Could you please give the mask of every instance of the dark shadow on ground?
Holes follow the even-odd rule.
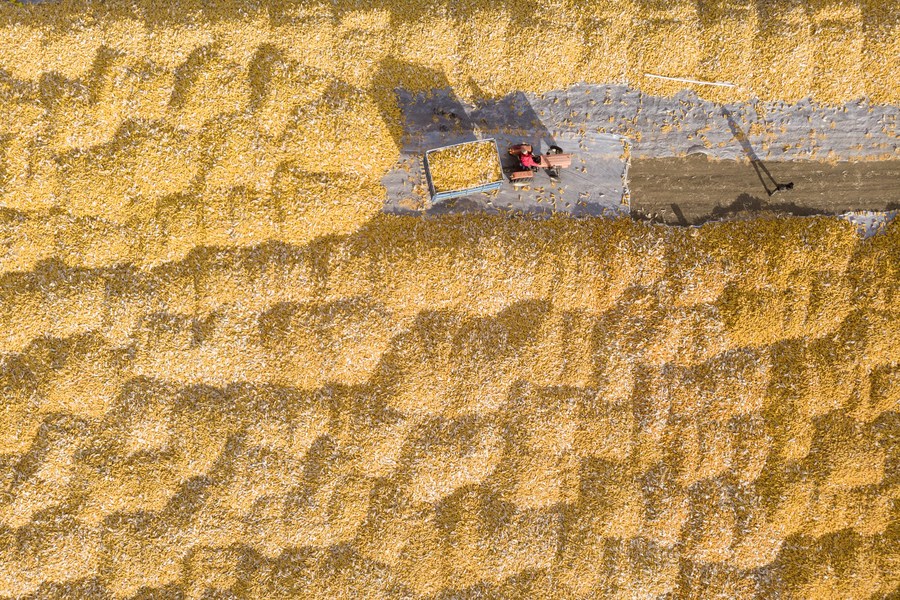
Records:
[[[533,205],[511,208],[501,204],[492,203],[490,194],[482,197],[466,197],[451,199],[440,202],[421,212],[410,213],[414,216],[423,215],[430,217],[459,214],[488,214],[492,215],[509,214],[527,215],[534,217],[548,217],[555,213],[550,206]]]
[[[475,139],[473,122],[460,99],[453,92],[449,81],[444,72],[417,64],[402,61],[389,57],[380,61],[373,81],[373,93],[380,112],[399,151],[409,143],[409,135],[413,132],[422,135],[438,132],[451,136],[459,136],[461,141]],[[424,102],[404,90],[422,89],[423,85],[433,90]]]
[[[709,213],[688,220],[679,205],[674,203],[669,206],[674,214],[674,219],[667,219],[657,213],[649,213],[639,210],[632,211],[632,216],[634,220],[683,226],[700,225],[709,222],[717,221],[740,220],[754,218],[764,215],[801,216],[830,215],[830,212],[812,207],[800,205],[793,202],[771,202],[743,192],[733,201],[726,205],[717,205]]]
[[[678,225],[687,225],[689,224],[680,207],[678,204],[672,203],[671,207],[678,221]]]
[[[424,212],[430,216],[437,216],[451,214],[488,213],[496,213],[497,211],[494,207],[477,201],[468,197],[463,197],[446,200],[433,205]]]

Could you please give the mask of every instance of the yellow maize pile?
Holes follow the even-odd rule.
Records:
[[[434,188],[438,192],[454,191],[499,181],[502,176],[496,145],[493,141],[482,141],[462,144],[429,152],[426,156]]]
[[[23,596],[51,583],[63,598],[82,596],[85,577],[116,597],[130,597],[143,587],[179,589],[199,595],[223,586],[241,597],[268,597],[300,580],[313,596],[351,596],[387,581],[419,596],[476,585],[517,597],[591,597],[611,577],[635,595],[669,593],[683,588],[741,596],[755,589],[758,568],[791,567],[772,589],[790,598],[830,594],[863,599],[895,588],[896,549],[883,541],[892,519],[889,467],[897,457],[889,422],[899,399],[898,227],[862,243],[850,225],[824,218],[730,223],[689,231],[644,226],[628,221],[527,220],[477,216],[431,220],[382,216],[347,234],[306,242],[200,248],[155,266],[140,266],[140,249],[155,238],[134,239],[135,265],[116,264],[118,254],[84,256],[69,249],[0,276],[0,345],[2,349],[0,435],[6,489],[0,504],[0,593]],[[47,240],[87,223],[50,221],[42,229],[21,216],[3,214],[4,240]],[[626,542],[652,549],[607,564],[597,558]],[[728,570],[712,578],[687,573],[685,565]],[[508,581],[509,573],[539,573],[541,581]],[[283,561],[302,547],[305,561]],[[790,540],[806,540],[796,555]]]

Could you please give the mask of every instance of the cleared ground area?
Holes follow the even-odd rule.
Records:
[[[900,208],[900,161],[847,162],[832,164],[808,162],[764,162],[711,160],[702,154],[681,158],[634,159],[629,172],[632,215],[675,225],[696,225],[712,220],[746,217],[763,213],[805,216],[823,214],[837,214],[857,210],[882,211]],[[778,184],[793,183],[793,188],[768,195]]]
[[[532,214],[564,213],[575,216],[628,215],[627,197],[636,215],[653,214],[659,220],[674,224],[694,224],[769,205],[768,191],[793,181],[795,187],[772,198],[784,215],[837,214],[850,210],[883,210],[900,200],[900,150],[897,133],[898,107],[889,104],[875,105],[857,99],[835,107],[804,100],[794,103],[755,100],[715,103],[686,90],[671,97],[652,95],[630,86],[580,84],[543,93],[516,92],[502,97],[464,102],[448,88],[419,94],[397,91],[404,132],[396,138],[401,157],[381,181],[388,193],[384,211],[396,214],[511,211]],[[430,148],[487,137],[497,138],[502,156],[510,143],[529,142],[541,153],[554,144],[575,155],[575,168],[563,172],[560,186],[553,186],[541,175],[528,190],[514,190],[507,183],[497,196],[479,195],[427,209],[427,196],[421,157]],[[623,184],[628,157],[632,163],[628,190]],[[515,162],[504,156],[508,167]]]

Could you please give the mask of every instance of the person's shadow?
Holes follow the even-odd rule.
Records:
[[[768,196],[770,197],[774,194],[781,191],[791,190],[794,186],[793,182],[780,183],[774,178],[769,170],[753,149],[745,133],[736,122],[731,112],[722,106],[722,112],[726,119],[734,137],[739,143],[750,161]],[[771,182],[772,188],[770,189],[769,182]]]

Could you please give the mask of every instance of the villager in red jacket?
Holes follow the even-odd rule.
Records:
[[[536,162],[530,150],[524,151],[519,154],[519,159],[522,167],[527,169],[532,168],[537,168],[540,166],[538,162]]]

